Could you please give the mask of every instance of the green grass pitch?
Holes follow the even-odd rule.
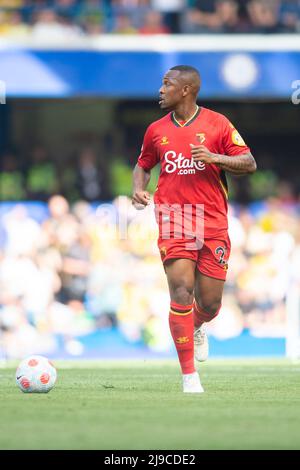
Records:
[[[49,394],[24,394],[14,385],[15,363],[0,367],[0,449],[105,449],[109,450],[140,449],[159,450],[194,449],[300,449],[300,364],[282,360],[210,360],[201,366],[201,378],[206,393],[198,395],[183,394],[181,390],[181,377],[176,361],[119,361],[57,362],[58,380],[55,388]]]

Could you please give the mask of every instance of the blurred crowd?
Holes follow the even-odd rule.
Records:
[[[0,210],[0,344],[8,357],[21,357],[30,353],[52,354],[60,345],[70,354],[80,356],[85,350],[80,338],[93,332],[117,327],[128,343],[144,343],[151,351],[165,352],[173,348],[168,323],[169,298],[167,285],[156,244],[157,230],[152,207],[139,211],[134,210],[128,197],[120,196],[109,202],[94,206],[84,200],[70,205],[62,195],[54,195],[45,203],[35,203],[43,208],[43,215],[34,216],[29,204],[14,203],[4,210]],[[285,303],[291,280],[300,286],[300,220],[299,205],[275,198],[270,198],[258,206],[230,206],[229,219],[232,253],[221,313],[208,327],[208,333],[220,339],[235,337],[246,328],[255,336],[284,336],[286,316]]]
[[[23,151],[21,155],[11,149],[0,154],[0,188],[0,201],[8,201],[31,200],[47,201],[52,194],[64,192],[68,200],[76,200],[81,198],[88,201],[104,200],[111,199],[112,194],[108,185],[114,183],[112,174],[113,170],[105,164],[104,158],[99,158],[99,152],[91,146],[83,147],[78,153],[65,156],[58,161],[54,159],[45,146],[40,143],[30,148],[27,153]]]
[[[162,0],[7,0],[0,0],[0,37],[21,38],[30,37],[37,40],[61,40],[75,39],[85,36],[95,36],[103,34],[139,34],[143,35],[156,34],[180,34],[223,33],[294,33],[300,32],[300,0]]]
[[[40,143],[18,150],[8,149],[0,154],[0,201],[47,201],[53,195],[58,193],[64,196],[68,201],[73,202],[81,199],[91,203],[99,203],[99,201],[110,201],[119,194],[130,196],[132,191],[132,168],[136,161],[137,148],[131,148],[129,144],[124,143],[123,154],[112,151],[110,147],[101,150],[96,146],[86,144],[79,146],[74,152],[61,149],[53,155],[46,145]],[[278,197],[281,201],[295,203],[300,202],[300,184],[297,176],[298,166],[293,162],[294,173],[283,174],[284,166],[281,159],[277,161],[277,169],[269,163],[269,157],[276,158],[276,150],[271,144],[266,155],[260,150],[260,167],[251,178],[230,178],[230,199],[246,204],[252,201],[265,199],[270,196]],[[149,187],[150,192],[155,192],[159,171],[158,165],[152,171],[152,175]],[[110,155],[109,164],[104,155]]]

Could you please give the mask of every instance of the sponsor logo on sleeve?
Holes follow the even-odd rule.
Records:
[[[232,133],[232,141],[235,145],[242,146],[246,146],[246,144],[241,136],[237,130],[235,128]]]

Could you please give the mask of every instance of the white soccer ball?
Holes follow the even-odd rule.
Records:
[[[56,370],[52,363],[45,357],[38,355],[33,355],[21,361],[16,371],[16,383],[21,390],[25,393],[47,393],[54,387],[57,376]]]

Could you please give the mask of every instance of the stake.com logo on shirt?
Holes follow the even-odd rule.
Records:
[[[186,158],[181,152],[177,155],[175,151],[169,150],[164,154],[164,158],[166,163],[165,171],[168,173],[173,173],[177,170],[179,170],[177,173],[178,175],[195,174],[197,170],[201,171],[205,170],[205,165],[202,161],[195,162],[190,158]]]

